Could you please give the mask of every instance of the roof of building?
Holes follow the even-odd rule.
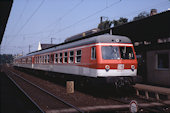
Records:
[[[1,0],[0,3],[0,18],[1,16],[0,21],[0,44],[1,44],[4,33],[6,26],[9,16],[13,2],[13,0]]]
[[[123,24],[119,26],[114,27],[104,30],[98,32],[93,34],[88,35],[82,38],[88,38],[93,36],[102,35],[100,34],[110,33],[110,30],[112,30],[112,34],[115,35],[119,35],[126,36],[130,38],[132,42],[149,41],[155,41],[159,39],[162,39],[170,37],[170,18],[170,10],[167,10],[167,11],[150,16],[139,20],[133,21]]]
[[[135,21],[133,21],[123,25],[115,27],[112,28],[113,32],[113,34],[122,35],[129,37],[133,42],[138,41],[153,41],[158,39],[170,37],[170,10],[151,16]]]
[[[41,48],[44,49],[49,48],[56,45],[57,44],[41,44]]]

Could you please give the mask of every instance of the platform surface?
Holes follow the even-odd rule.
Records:
[[[162,87],[154,86],[142,84],[137,84],[133,86],[135,87],[134,88],[141,90],[139,89],[144,90],[145,90],[153,92],[158,92],[159,93],[166,94],[170,95],[170,88],[166,88]]]

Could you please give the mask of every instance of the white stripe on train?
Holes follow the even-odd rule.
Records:
[[[93,69],[85,67],[78,66],[62,65],[63,64],[59,65],[50,65],[34,64],[35,65],[29,64],[20,64],[16,66],[22,67],[35,69],[47,71],[57,72],[62,73],[71,74],[84,76],[93,77],[109,77],[114,76],[112,77],[117,76],[136,76],[137,71],[136,68],[133,72],[131,69],[125,69],[121,70],[115,69],[111,69],[108,71],[107,71],[104,69]]]

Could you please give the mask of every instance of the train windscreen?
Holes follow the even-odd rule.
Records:
[[[134,59],[134,55],[133,51],[131,47],[127,47],[126,46],[122,47],[118,47],[120,48],[121,58],[122,59]]]
[[[114,46],[103,46],[102,49],[102,58],[105,59],[120,59],[119,48]]]
[[[112,46],[103,46],[102,49],[102,58],[107,60],[108,59],[134,59],[135,58],[134,55],[132,48],[130,47],[122,46],[124,47],[120,46],[122,47]]]

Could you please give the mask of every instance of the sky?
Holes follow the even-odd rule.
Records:
[[[100,17],[102,16],[106,17],[110,20],[117,20],[121,17],[128,18],[128,21],[132,21],[135,16],[144,11],[150,13],[150,9],[157,9],[157,12],[160,13],[169,9],[170,7],[170,0],[14,0],[6,28],[1,45],[1,54],[27,54],[29,51],[29,45],[31,52],[36,51],[38,47],[39,42],[42,43],[46,43],[50,44],[52,39],[53,44],[58,44],[64,42],[65,39],[69,37],[77,34],[97,27],[100,22]]]

